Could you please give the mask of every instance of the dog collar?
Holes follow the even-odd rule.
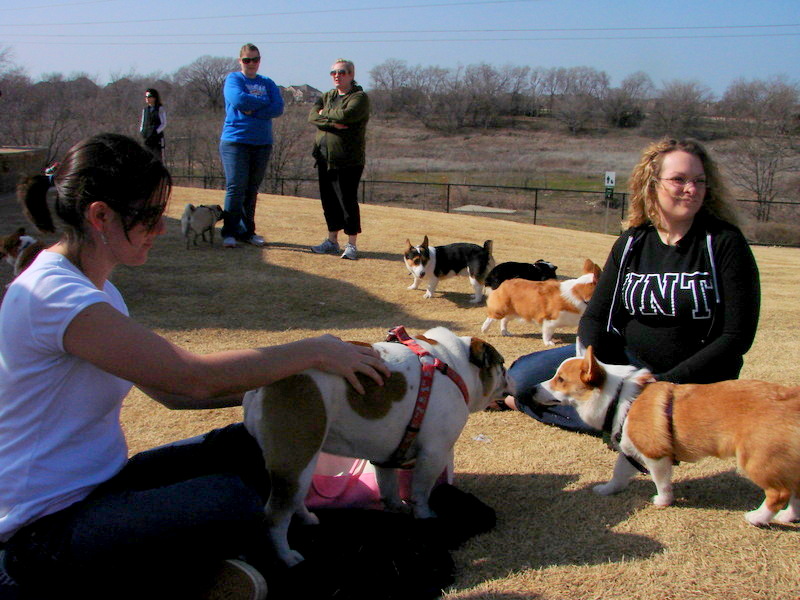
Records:
[[[412,468],[415,459],[409,459],[407,455],[420,430],[427,408],[430,396],[434,374],[437,370],[450,378],[460,390],[466,404],[469,405],[469,392],[462,378],[444,362],[433,356],[408,335],[403,325],[390,329],[386,341],[398,342],[403,344],[415,353],[420,358],[422,373],[417,398],[411,420],[399,445],[388,461],[381,463],[372,463],[377,466],[387,468]]]

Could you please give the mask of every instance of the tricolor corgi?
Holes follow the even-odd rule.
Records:
[[[473,287],[474,293],[471,303],[478,303],[483,299],[485,279],[496,263],[492,255],[492,241],[487,239],[482,246],[471,243],[454,243],[440,246],[430,247],[427,235],[419,246],[413,246],[408,239],[404,257],[405,264],[415,281],[406,289],[413,290],[418,288],[423,279],[427,278],[427,290],[423,298],[432,298],[439,280],[460,275],[466,272]]]
[[[13,272],[15,277],[27,268],[44,248],[44,244],[31,236],[25,234],[25,228],[20,227],[18,230],[4,237],[0,238],[0,257],[13,267]]]
[[[654,380],[649,372],[627,365],[606,365],[596,359],[590,345],[582,358],[569,358],[561,364],[554,378],[538,387],[533,399],[540,404],[563,404],[575,407],[582,420],[592,427],[605,430],[621,453],[610,481],[594,488],[598,494],[607,495],[624,490],[638,470],[632,461],[637,461],[649,471],[657,490],[652,502],[658,506],[669,506],[674,500],[671,478],[674,461],[694,462],[709,456],[724,458],[736,456],[739,470],[765,491],[765,500],[759,508],[746,513],[745,518],[751,525],[764,526],[773,521],[787,523],[800,520],[800,387],[787,387],[762,381],[732,380],[708,384],[677,384]]]
[[[530,322],[534,321],[542,325],[542,339],[545,345],[556,345],[552,338],[557,327],[576,327],[594,291],[601,272],[600,267],[587,258],[583,266],[584,274],[575,279],[560,281],[556,280],[532,281],[521,279],[506,280],[487,297],[487,318],[480,329],[485,333],[493,322],[500,319],[501,335],[510,335],[507,326],[510,319],[517,318]]]

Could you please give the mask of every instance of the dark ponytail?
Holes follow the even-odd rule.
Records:
[[[42,175],[28,178],[18,186],[18,198],[28,219],[41,231],[51,232],[55,230],[51,213],[47,203],[47,191],[52,181],[56,189],[55,212],[63,224],[64,233],[69,239],[80,240],[87,236],[85,216],[88,205],[101,200],[120,216],[125,233],[139,223],[151,230],[157,226],[165,209],[171,190],[171,177],[162,163],[136,141],[126,136],[110,133],[104,133],[87,138],[73,145],[49,178]]]
[[[47,204],[47,197],[48,191],[51,186],[51,178],[45,175],[35,175],[24,179],[17,185],[17,198],[27,219],[41,232],[53,233],[55,229],[50,211]]]

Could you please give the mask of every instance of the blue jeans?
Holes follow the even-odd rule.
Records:
[[[222,231],[223,238],[230,237],[246,241],[255,233],[255,225],[254,221],[258,190],[265,175],[267,166],[273,145],[256,145],[221,141],[219,147],[220,156],[226,179],[226,192],[224,204],[225,213]]]
[[[520,411],[543,423],[569,430],[599,436],[601,432],[589,426],[582,421],[573,407],[561,405],[549,406],[536,403],[532,398],[538,385],[552,378],[563,361],[576,356],[575,344],[540,351],[520,357],[512,364],[507,373],[509,384],[517,406]]]
[[[156,597],[188,597],[192,585],[202,586],[222,559],[243,555],[255,564],[267,561],[261,555],[268,546],[263,520],[263,507],[269,492],[269,480],[257,442],[247,433],[242,424],[236,424],[187,441],[143,452],[132,457],[120,473],[100,486],[85,499],[60,511],[36,520],[16,533],[5,546],[7,571],[33,598],[56,597],[48,587],[80,590],[82,597],[149,598],[158,590]]]

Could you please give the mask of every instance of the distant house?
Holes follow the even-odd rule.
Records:
[[[314,103],[322,94],[322,92],[315,88],[309,85],[303,84],[304,85],[290,86],[283,89],[290,95],[291,101],[299,103]]]

